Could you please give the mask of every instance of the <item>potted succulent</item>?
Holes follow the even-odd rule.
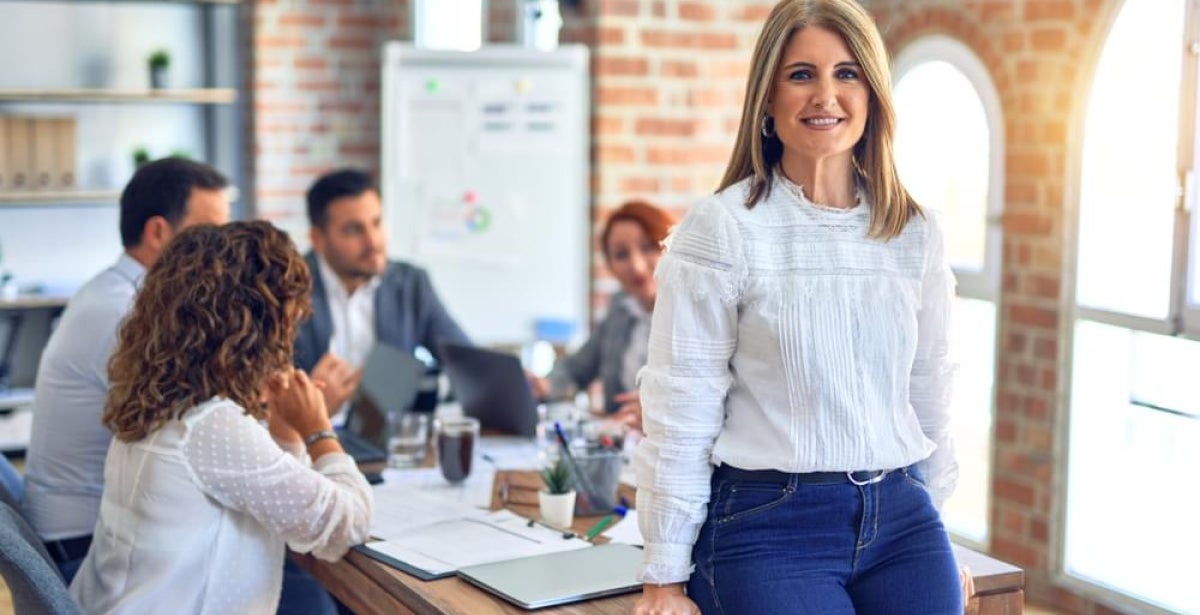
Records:
[[[147,60],[150,77],[151,88],[156,89],[162,89],[167,87],[167,73],[170,63],[170,53],[164,49],[159,49],[150,54]]]
[[[569,528],[573,521],[576,493],[573,487],[573,480],[569,467],[564,458],[559,457],[553,464],[543,469],[541,473],[545,488],[539,492],[539,506],[541,515],[544,522],[549,525],[561,528]]]

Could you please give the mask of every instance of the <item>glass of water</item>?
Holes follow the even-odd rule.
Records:
[[[390,428],[390,434],[388,440],[388,463],[391,468],[409,468],[418,467],[423,464],[428,445],[430,414],[415,412],[402,412],[393,415]]]

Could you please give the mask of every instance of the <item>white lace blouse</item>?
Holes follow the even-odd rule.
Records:
[[[713,466],[724,463],[743,469],[773,469],[789,472],[840,471],[894,469],[918,463],[938,507],[955,488],[957,467],[948,430],[948,408],[952,367],[946,344],[954,280],[945,258],[944,237],[935,217],[913,219],[898,237],[885,242],[867,238],[871,204],[864,202],[850,210],[826,208],[807,201],[797,187],[778,177],[766,198],[750,210],[744,207],[747,180],[695,205],[671,236],[657,270],[658,292],[652,322],[647,365],[641,373],[640,388],[645,436],[635,454],[639,522],[646,541],[643,580],[653,583],[683,582],[691,574],[691,550],[705,517]]]
[[[352,546],[366,541],[374,502],[371,490],[349,455],[327,453],[311,465],[303,447],[285,452],[269,435],[267,429],[231,401],[215,397],[135,443],[113,440],[105,465],[105,484],[93,544],[69,590],[87,613],[274,613],[280,596],[285,545],[332,562],[340,557]]]

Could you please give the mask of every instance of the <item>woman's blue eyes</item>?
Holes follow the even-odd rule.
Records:
[[[852,69],[842,68],[844,69],[838,69],[835,73],[836,78],[840,80],[855,80],[859,78],[858,72]],[[795,81],[805,81],[813,78],[813,72],[806,69],[793,71],[789,75],[789,79]]]

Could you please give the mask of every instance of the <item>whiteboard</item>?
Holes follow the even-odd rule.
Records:
[[[433,51],[394,41],[385,45],[382,81],[382,155],[381,184],[390,256],[425,267],[447,308],[472,339],[484,345],[517,344],[532,340],[535,319],[550,318],[573,321],[577,339],[586,328],[590,252],[588,57],[586,47],[574,45],[548,52],[513,46],[491,46],[473,52]]]

